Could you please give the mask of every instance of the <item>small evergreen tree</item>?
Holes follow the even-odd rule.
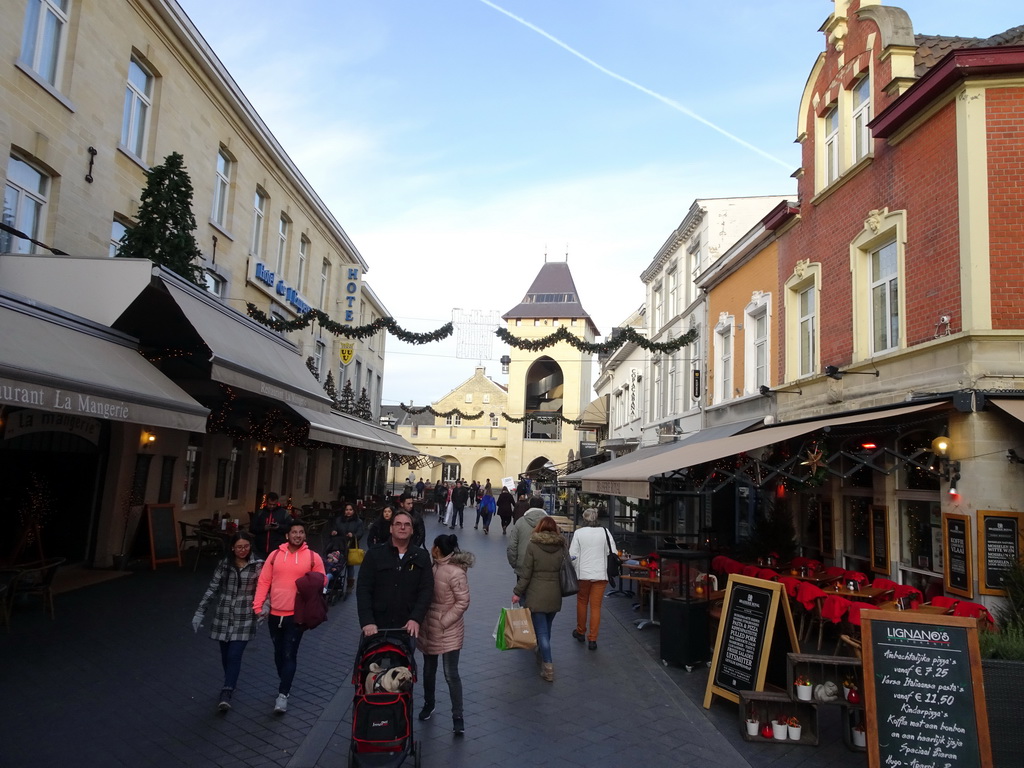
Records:
[[[355,407],[355,400],[353,391],[351,381],[346,381],[341,393],[339,404],[339,410],[344,413],[353,414]]]
[[[313,376],[319,380],[319,372],[316,365],[314,356],[309,356],[306,360],[306,366]]]
[[[365,388],[362,387],[361,394],[355,407],[355,415],[359,418],[368,421],[372,421],[372,410],[368,394]]]
[[[331,398],[332,402],[337,403],[338,397],[337,389],[334,381],[332,372],[329,370],[323,386],[326,394]]]
[[[204,270],[196,263],[202,256],[193,234],[196,228],[195,218],[191,209],[193,190],[190,178],[184,166],[182,154],[175,152],[167,156],[162,164],[153,167],[146,172],[146,186],[142,191],[137,225],[126,230],[117,253],[119,257],[145,258],[165,267],[198,286],[205,288]]]

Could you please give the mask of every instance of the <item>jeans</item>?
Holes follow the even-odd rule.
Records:
[[[295,624],[293,616],[275,616],[271,615],[268,620],[268,627],[274,647],[274,658],[280,682],[279,689],[280,694],[289,694],[297,665],[297,653],[304,631]]]
[[[463,527],[464,519],[464,506],[453,505],[453,515],[451,525],[450,527],[455,527],[456,522],[461,529]]]
[[[248,641],[242,640],[234,641],[220,641],[221,654],[224,673],[224,689],[234,690],[240,673],[242,658]]]
[[[545,663],[552,663],[551,638],[552,624],[557,612],[546,613],[532,612],[532,618],[538,646],[542,661]]]
[[[449,689],[452,708],[452,718],[457,719],[463,718],[463,690],[458,668],[460,650],[455,650],[441,655],[444,676]],[[424,654],[423,674],[424,694],[424,705],[432,708],[435,703],[435,697],[436,675],[439,656]]]
[[[600,581],[584,580],[579,580],[579,590],[577,594],[576,611],[576,631],[580,634],[586,634],[589,641],[597,641],[601,618],[601,610],[605,588],[609,582],[605,580]],[[589,633],[587,631],[587,615],[588,607],[590,612]]]

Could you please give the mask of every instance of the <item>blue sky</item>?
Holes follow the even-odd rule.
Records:
[[[834,7],[831,0],[435,0],[326,0],[289,4],[266,0],[178,0],[370,265],[366,279],[400,325],[415,330],[432,330],[450,320],[452,308],[506,311],[518,303],[545,259],[568,259],[584,306],[604,334],[644,302],[639,276],[696,198],[795,193],[797,111],[800,94],[825,38],[818,30]],[[414,347],[388,339],[383,403],[434,402],[471,375],[478,360],[457,358],[455,340]],[[986,37],[1024,22],[1019,0],[902,0],[917,33]],[[486,371],[499,382],[501,347],[496,338]]]

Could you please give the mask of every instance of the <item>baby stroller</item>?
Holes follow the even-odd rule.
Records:
[[[419,744],[413,740],[413,685],[416,681],[416,666],[408,634],[402,629],[384,629],[369,637],[361,635],[353,673],[354,696],[352,722],[352,733],[348,767],[363,766],[382,768],[402,765],[408,756],[412,757],[416,768],[420,766]],[[386,672],[400,667],[408,668],[409,673],[404,675],[401,689],[394,692],[383,690],[382,680],[387,676]]]
[[[326,592],[329,605],[333,606],[340,600],[346,599],[348,593],[347,586],[347,569],[348,541],[347,537],[333,537],[327,541],[324,552],[325,568],[330,577]]]

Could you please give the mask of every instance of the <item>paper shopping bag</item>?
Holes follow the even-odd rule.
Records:
[[[533,650],[537,646],[537,642],[532,619],[532,614],[528,608],[513,608],[511,609],[502,609],[505,614],[505,621],[503,633],[504,650],[517,649]]]

